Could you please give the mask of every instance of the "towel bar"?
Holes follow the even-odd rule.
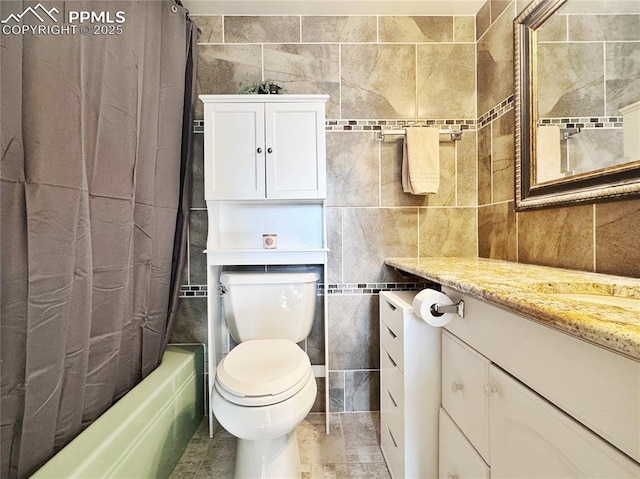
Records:
[[[379,130],[375,132],[375,139],[380,142],[384,141],[386,135],[406,135],[406,129],[399,129],[397,130]],[[450,139],[447,141],[456,141],[461,139],[462,134],[462,130],[440,130],[439,133],[445,135],[450,135]]]

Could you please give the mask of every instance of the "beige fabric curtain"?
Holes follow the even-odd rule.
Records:
[[[1,428],[2,478],[27,477],[157,366],[170,331],[182,261],[190,195],[189,150],[193,72],[190,66],[194,29],[185,9],[169,0],[153,1],[40,1],[56,18],[45,18],[45,24],[64,23],[69,11],[125,12],[120,34],[75,34],[59,35],[2,33],[1,42],[1,237]],[[37,7],[38,2],[0,1],[0,19]],[[25,14],[19,23],[40,22]]]

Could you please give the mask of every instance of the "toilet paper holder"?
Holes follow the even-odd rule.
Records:
[[[441,303],[435,303],[430,306],[430,310],[432,315],[438,317],[442,316],[446,313],[453,313],[458,315],[462,318],[464,318],[465,304],[463,300],[459,300],[457,303],[449,305],[439,304]]]

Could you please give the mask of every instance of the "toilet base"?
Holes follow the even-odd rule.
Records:
[[[234,479],[266,479],[270,478],[287,479],[300,479],[300,460],[295,429],[292,432],[274,439],[248,441],[238,438]]]

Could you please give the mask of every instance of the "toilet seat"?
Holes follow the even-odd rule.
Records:
[[[309,359],[302,349],[292,341],[284,339],[264,339],[243,342],[230,351],[226,357],[218,364],[216,372],[215,386],[219,393],[227,400],[235,404],[247,406],[263,406],[280,402],[289,398],[302,389],[313,376]]]

